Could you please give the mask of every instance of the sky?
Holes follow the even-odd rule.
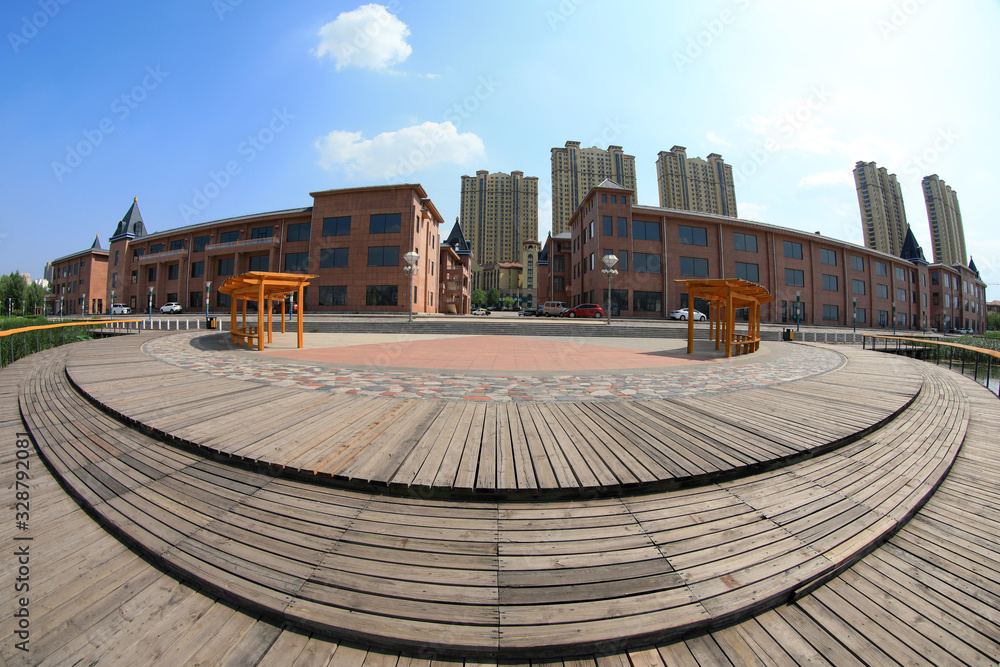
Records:
[[[636,158],[638,203],[657,206],[655,160],[659,151],[685,145],[689,157],[719,153],[733,167],[739,216],[864,244],[852,169],[858,160],[873,161],[898,175],[908,220],[928,259],[933,255],[920,179],[934,172],[957,192],[969,250],[988,285],[987,299],[1000,298],[1000,226],[991,205],[1000,180],[996,111],[1000,106],[1000,2],[996,0],[703,0],[696,3],[671,0],[510,0],[495,3],[389,0],[383,4],[304,0],[270,4],[248,0],[180,0],[168,3],[62,0],[11,0],[0,7],[0,134],[0,272],[16,270],[41,278],[45,262],[89,247],[98,234],[103,247],[135,197],[151,232],[235,216],[311,205],[310,191],[393,183],[421,183],[447,221],[445,235],[459,212],[461,175],[518,170],[539,178],[539,238],[545,240],[551,221],[551,148],[579,140],[584,147],[618,145]]]

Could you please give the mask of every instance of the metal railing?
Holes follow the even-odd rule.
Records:
[[[947,364],[948,368],[969,377],[982,384],[1000,397],[1000,352],[962,344],[908,337],[873,335],[865,334],[862,342],[863,348],[909,356],[939,365]]]
[[[112,326],[126,332],[131,330],[138,331],[140,320],[136,319],[120,320],[87,320],[25,327],[0,331],[0,367],[4,367],[18,360],[36,352],[65,344],[95,338],[98,332]],[[130,327],[128,323],[134,323]]]

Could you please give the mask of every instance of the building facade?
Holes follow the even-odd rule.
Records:
[[[481,265],[490,263],[518,261],[523,242],[538,239],[538,177],[525,177],[521,171],[513,171],[509,174],[500,172],[491,174],[484,170],[478,170],[475,176],[462,176],[460,211],[460,221],[466,238],[470,243],[476,262]]]
[[[59,316],[63,315],[82,316],[104,313],[112,304],[106,292],[108,261],[109,253],[101,248],[99,238],[95,239],[90,249],[54,259],[46,265],[45,273],[50,289],[45,298],[47,314]]]
[[[656,165],[660,207],[702,212],[737,218],[737,207],[731,165],[726,164],[718,153],[709,154],[707,159],[687,157],[686,148],[682,146],[675,146],[669,151],[661,151],[658,155]]]
[[[414,312],[468,312],[471,252],[441,243],[439,227],[443,220],[421,185],[408,184],[313,192],[313,206],[214,221],[153,233],[148,233],[136,200],[117,226],[105,258],[106,273],[100,295],[106,305],[111,298],[140,312],[173,301],[189,311],[229,310],[229,297],[217,291],[227,278],[250,270],[317,274],[319,278],[306,288],[304,310],[315,312],[407,312],[412,307]],[[405,253],[412,251],[419,254],[410,292],[410,278],[403,269]]]
[[[570,219],[570,232],[547,239],[540,264],[539,302],[556,299],[572,305],[593,302],[608,306],[607,277],[601,273],[603,255],[616,254],[618,275],[612,279],[610,304],[613,316],[665,318],[671,310],[687,306],[687,295],[675,280],[702,278],[740,278],[764,285],[775,299],[761,308],[761,320],[769,323],[850,326],[856,321],[858,326],[901,330],[985,329],[985,284],[973,266],[928,264],[919,252],[913,261],[816,234],[722,216],[634,205],[631,191],[608,181],[593,189]]]
[[[864,242],[866,247],[900,257],[908,226],[901,190],[895,174],[889,174],[885,167],[877,167],[876,163],[858,161],[855,166],[854,175],[862,223],[864,230]]]
[[[551,148],[552,192],[552,234],[558,234],[568,231],[568,223],[574,212],[593,187],[607,179],[626,187],[634,193],[636,188],[635,156],[625,155],[622,147],[612,145],[606,150],[595,147],[581,149],[580,142],[567,141],[564,148]]]
[[[964,264],[969,261],[964,234],[961,215],[956,192],[935,174],[924,177],[922,184],[932,242],[933,258],[936,263],[947,264]]]

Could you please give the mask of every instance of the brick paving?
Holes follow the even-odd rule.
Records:
[[[264,354],[230,345],[227,334],[194,332],[169,335],[147,342],[143,349],[153,358],[175,366],[220,377],[333,393],[406,398],[494,401],[565,401],[642,400],[744,390],[802,379],[839,368],[845,359],[834,350],[788,343],[764,343],[759,353],[727,360],[720,357],[706,341],[698,341],[697,355],[685,355],[682,341],[578,338],[554,339],[501,336],[407,336],[344,334],[324,337],[315,333],[307,336],[307,350],[296,350],[288,345],[289,335]]]

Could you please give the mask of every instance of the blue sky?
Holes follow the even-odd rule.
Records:
[[[181,0],[173,3],[82,2],[78,0],[7,1],[0,10],[3,158],[0,162],[0,271],[20,270],[41,278],[45,261],[88,247],[97,233],[104,244],[135,196],[151,231],[244,214],[310,205],[310,191],[395,182],[420,182],[449,222],[458,215],[461,174],[518,170],[540,179],[540,238],[547,234],[550,220],[550,149],[573,139],[586,146],[618,144],[636,158],[639,203],[656,205],[656,152],[683,144],[691,157],[718,151],[735,168],[739,216],[862,243],[860,217],[851,171],[857,160],[874,160],[900,178],[909,222],[929,259],[932,252],[920,179],[935,172],[959,193],[968,246],[987,283],[1000,283],[1000,229],[992,208],[1000,140],[997,130],[1000,5],[996,0],[839,0],[833,3],[780,0],[655,1],[551,0],[490,3],[396,0],[379,5],[328,1]]]

